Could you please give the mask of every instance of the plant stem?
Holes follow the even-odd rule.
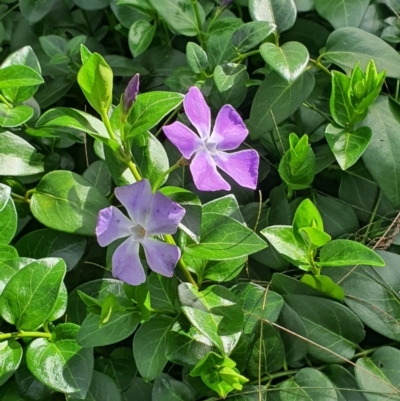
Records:
[[[397,80],[396,83],[395,99],[397,102],[399,99],[399,94],[400,84],[400,80]]]
[[[230,62],[234,63],[241,62],[241,61],[250,56],[259,54],[261,52],[258,50],[254,50],[243,54],[241,54]]]
[[[51,333],[41,332],[28,332],[30,331],[25,332],[21,331],[22,332],[8,333],[0,334],[0,341],[3,341],[9,339],[14,339],[30,337],[33,338],[51,338]]]
[[[265,376],[260,380],[263,382],[268,381],[266,382],[279,378],[293,375],[299,372],[300,370],[301,369],[298,369],[294,370],[289,370],[281,372],[277,372],[277,373],[266,376]],[[258,380],[256,380],[251,383],[253,384],[258,384]]]
[[[368,240],[368,236],[370,232],[372,226],[378,209],[381,200],[382,194],[383,193],[379,190],[378,196],[374,205],[374,207],[371,213],[371,214],[364,237],[363,241],[364,245],[367,240]]]
[[[0,16],[0,20],[4,19],[7,15],[19,7],[19,3],[17,4],[12,7],[2,15]]]
[[[161,132],[163,127],[164,126],[170,122],[179,112],[181,109],[181,107],[179,107],[175,109],[173,113],[171,113],[171,114],[156,133],[155,136],[158,137],[158,136]]]
[[[153,187],[153,193],[155,193],[161,185],[164,178],[172,172],[180,167],[182,167],[181,160],[180,158],[180,160],[163,173],[157,180]]]
[[[11,109],[13,108],[13,105],[9,102],[7,100],[4,96],[0,94],[0,101],[5,104],[6,104],[7,107]]]
[[[197,24],[198,26],[198,30],[199,34],[198,35],[200,44],[203,49],[205,46],[204,37],[203,39],[202,24],[200,14],[198,6],[198,0],[192,0],[192,4],[194,11],[196,19]]]
[[[14,193],[11,193],[11,197],[16,200],[18,200],[25,203],[28,202],[29,202],[29,200],[27,201],[25,197],[19,195]]]
[[[319,57],[317,60],[309,59],[309,60],[312,64],[326,73],[330,76],[332,75],[330,71],[321,63]]]

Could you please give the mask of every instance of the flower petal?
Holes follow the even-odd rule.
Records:
[[[97,223],[95,231],[99,245],[103,247],[108,245],[114,241],[121,238],[126,237],[130,235],[130,228],[132,227],[132,223],[120,210],[113,206],[100,210],[98,216]]]
[[[176,265],[180,258],[181,254],[180,250],[177,246],[169,244],[147,237],[142,243],[145,253],[147,262],[150,268],[157,273],[167,277],[172,277],[174,273],[174,269]]]
[[[186,159],[190,159],[195,151],[199,150],[203,145],[202,139],[198,136],[190,129],[180,122],[175,122],[171,124],[163,127],[163,131],[166,136],[179,150]]]
[[[176,231],[178,226],[186,212],[187,211],[178,204],[157,191],[154,195],[150,210],[145,227],[147,235],[153,235],[174,234]]]
[[[117,198],[126,209],[130,217],[134,223],[144,226],[148,215],[152,200],[152,193],[150,184],[148,180],[145,179],[123,187],[119,187],[115,188],[115,194]]]
[[[257,185],[259,160],[259,154],[254,150],[244,150],[239,152],[231,153],[219,152],[213,157],[218,167],[231,177],[240,185],[247,188],[255,189]]]
[[[230,186],[222,177],[216,168],[216,164],[207,151],[201,151],[195,156],[190,165],[190,168],[193,178],[195,184],[198,189],[204,191],[230,190]]]
[[[206,103],[204,98],[201,92],[197,87],[193,86],[189,90],[188,94],[184,97],[184,109],[186,114],[190,121],[197,130],[202,138],[205,139],[210,136],[211,124],[211,114],[210,109]]]
[[[235,109],[230,105],[226,105],[222,107],[217,116],[215,124],[211,137],[217,144],[217,149],[223,151],[236,149],[244,140],[248,134],[248,130],[245,125],[242,119]]]
[[[133,240],[129,238],[120,245],[120,246],[116,248],[112,257],[112,272],[113,276],[131,285],[140,285],[146,281],[146,275],[139,257],[139,242]]]

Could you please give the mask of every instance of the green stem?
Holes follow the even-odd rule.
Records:
[[[25,194],[24,198],[25,202],[30,203],[30,199],[29,196],[30,194],[35,192],[36,190],[36,188],[35,188],[28,190]]]
[[[395,99],[397,102],[399,99],[399,94],[400,84],[400,80],[397,80],[396,83]]]
[[[154,193],[158,190],[162,183],[165,177],[169,175],[170,173],[179,168],[182,167],[181,160],[180,158],[177,163],[172,166],[161,175],[157,180],[153,187],[153,193]]]
[[[7,107],[11,109],[13,108],[13,105],[9,102],[7,100],[4,96],[0,94],[0,101],[5,104],[6,104]]]
[[[136,167],[136,165],[131,161],[127,161],[127,165],[136,180],[136,181],[140,181],[142,178]]]
[[[230,62],[235,63],[243,61],[244,59],[253,55],[256,55],[260,53],[260,51],[258,50],[254,50],[243,54],[241,54]]]
[[[157,138],[160,134],[162,130],[163,126],[167,125],[180,111],[181,109],[181,107],[179,107],[174,110],[174,111],[167,119],[159,129],[156,133],[155,135]]]
[[[309,61],[315,66],[320,69],[326,73],[330,76],[331,76],[331,72],[320,62],[320,58],[319,58],[316,60],[310,59]]]
[[[278,372],[274,374],[268,375],[262,378],[261,377],[261,382],[268,382],[278,378],[294,375],[300,371],[300,369],[295,369],[297,370],[289,370],[281,372]],[[258,384],[258,380],[256,380],[251,383],[253,384]]]
[[[374,207],[371,213],[371,214],[364,237],[363,241],[364,245],[365,243],[368,239],[369,234],[375,218],[381,200],[382,194],[381,190],[380,192],[379,190],[378,196],[374,205]]]
[[[20,331],[22,332],[0,334],[0,341],[2,341],[10,339],[27,338],[27,337],[34,338],[46,338],[50,339],[52,335],[50,334],[52,333],[40,332],[33,332],[25,331],[27,332]]]
[[[13,193],[11,193],[11,197],[16,200],[18,200],[25,203],[27,202],[26,198],[17,194]],[[29,200],[28,201],[29,203]]]
[[[6,12],[2,15],[0,16],[0,20],[4,19],[7,15],[19,7],[19,4],[17,4],[12,7]]]
[[[199,10],[198,5],[198,0],[192,0],[192,5],[195,13],[196,21],[197,22],[199,35],[198,35],[201,46],[203,48],[205,47],[205,43],[202,30],[202,24]]]

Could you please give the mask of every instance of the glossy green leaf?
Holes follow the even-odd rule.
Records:
[[[103,325],[101,316],[93,313],[89,313],[82,324],[77,335],[77,340],[79,344],[85,347],[90,347],[103,346],[118,343],[131,335],[137,327],[140,321],[140,317],[138,312],[124,311],[116,311],[112,310],[109,320]]]
[[[56,0],[49,0],[51,1],[43,0],[19,0],[19,4],[21,11],[22,15],[31,23],[35,23],[41,20],[45,15],[49,13],[53,6]]]
[[[200,74],[208,69],[209,65],[207,54],[199,45],[193,42],[188,42],[186,49],[186,55],[187,63],[192,71],[196,74]]]
[[[67,51],[67,40],[60,36],[56,35],[48,35],[39,37],[39,41],[42,48],[46,55],[50,57],[61,55],[66,55]]]
[[[136,20],[131,26],[129,30],[128,39],[129,48],[133,57],[136,57],[145,51],[150,45],[153,39],[156,30],[157,24],[152,24],[146,20]]]
[[[20,256],[38,259],[49,257],[56,257],[61,258],[65,261],[68,271],[75,267],[82,257],[86,249],[87,242],[85,238],[64,233],[56,232],[50,229],[43,229],[39,230],[33,231],[20,238],[15,246],[18,251]]]
[[[252,19],[256,21],[267,21],[276,24],[278,32],[282,32],[287,30],[292,27],[296,19],[296,6],[293,0],[249,0],[249,9]]]
[[[16,107],[11,109],[3,103],[0,103],[0,127],[15,127],[21,125],[30,119],[35,111],[31,107],[23,105],[16,106]]]
[[[0,174],[13,176],[30,175],[40,173],[44,171],[44,165],[42,159],[42,155],[38,154],[35,148],[22,138],[10,132],[6,131],[0,134]]]
[[[251,109],[249,127],[251,135],[256,138],[263,136],[268,132],[272,130],[275,126],[280,124],[299,108],[302,103],[306,100],[313,89],[315,81],[313,77],[310,73],[306,72],[292,82],[288,82],[274,72],[270,72],[261,84],[256,93]]]
[[[318,13],[324,18],[328,20],[335,29],[351,26],[354,27],[359,27],[365,13],[369,4],[369,0],[341,0],[337,1],[331,0],[315,0],[315,7]]]
[[[345,266],[361,264],[376,266],[385,266],[384,260],[374,251],[360,243],[353,241],[341,239],[337,239],[330,242],[322,247],[320,251],[320,258],[317,264],[321,266]]]
[[[188,319],[198,331],[210,339],[218,348],[223,355],[229,355],[232,351],[237,343],[242,333],[243,319],[243,314],[240,306],[234,294],[224,287],[217,285],[211,286],[200,293],[193,285],[186,283],[182,283],[178,288],[179,298],[183,311]]]
[[[13,276],[21,269],[27,265],[36,261],[33,259],[16,257],[9,260],[4,260],[0,262],[0,293],[3,291],[6,285]]]
[[[345,293],[343,289],[338,285],[334,283],[330,277],[321,275],[316,276],[316,275],[306,274],[301,277],[301,282],[308,285],[313,288],[327,295],[331,298],[335,299],[339,301],[343,301],[345,297]]]
[[[224,92],[232,88],[236,82],[241,81],[241,75],[246,73],[246,68],[241,64],[228,63],[224,63],[215,67],[213,76],[215,84],[219,92]]]
[[[373,353],[371,357],[366,357],[358,359],[356,363],[355,376],[360,389],[365,391],[365,398],[369,401],[382,401],[388,398],[395,401],[400,400],[400,396],[398,388],[400,384],[400,366],[399,362],[400,352],[398,349],[391,347],[381,347]]]
[[[80,327],[69,322],[56,327],[52,334],[52,342],[44,338],[40,338],[36,339],[30,343],[27,349],[26,355],[28,367],[34,376],[43,383],[54,390],[60,392],[67,394],[79,399],[85,399],[89,389],[93,372],[94,361],[92,349],[81,347],[76,341],[76,335]]]
[[[23,352],[21,345],[17,341],[13,340],[8,340],[0,343],[0,385],[2,386],[13,374],[17,369],[20,364],[22,358]]]
[[[108,358],[101,356],[95,360],[95,370],[103,373],[112,378],[116,383],[120,391],[124,391],[128,388],[137,372],[134,361],[131,349],[126,347],[119,347],[112,351]]]
[[[8,203],[9,200],[11,195],[11,187],[7,185],[3,184],[0,183],[0,212],[5,208]]]
[[[397,106],[392,105],[388,97],[380,96],[370,108],[367,116],[363,123],[372,130],[372,137],[368,147],[364,153],[362,158],[369,172],[375,181],[394,207],[400,206],[400,139],[397,133],[400,127],[399,112]]]
[[[90,105],[101,115],[107,114],[112,102],[113,74],[111,69],[102,56],[97,53],[93,53],[83,65],[79,71],[77,81]]]
[[[309,354],[320,361],[326,363],[343,363],[344,358],[351,359],[355,353],[356,345],[364,338],[365,334],[361,321],[346,307],[335,301],[323,298],[304,295],[289,295],[284,296],[285,301],[300,317],[308,333],[307,338],[313,342],[309,344]]]
[[[350,86],[350,78],[342,73],[337,71],[332,71],[332,91],[330,99],[330,109],[332,116],[337,124],[344,127],[348,127],[350,124],[355,113],[355,112],[350,102],[349,96]]]
[[[126,138],[137,136],[136,135],[145,133],[155,126],[168,114],[180,105],[184,99],[182,94],[171,92],[160,92],[154,91],[143,94],[139,94],[136,100],[132,111],[128,119],[129,123],[133,126]]]
[[[47,320],[50,322],[52,322],[62,317],[65,313],[67,308],[68,298],[68,294],[67,289],[64,283],[62,283],[53,309],[50,315]]]
[[[400,56],[393,48],[378,37],[372,34],[357,28],[351,27],[344,27],[336,30],[329,36],[323,56],[323,58],[347,70],[354,68],[358,61],[360,66],[364,70],[371,59],[375,60],[376,66],[378,71],[386,70],[387,76],[399,79],[400,75],[398,65],[400,62]]]
[[[164,368],[167,362],[166,353],[166,339],[167,335],[170,330],[174,320],[168,316],[156,316],[141,325],[134,337],[133,344],[133,353],[138,371],[143,379],[147,381],[152,381],[160,375]]]
[[[81,235],[94,235],[98,212],[102,209],[109,206],[107,199],[101,195],[99,191],[87,181],[74,173],[66,171],[53,171],[42,178],[37,187],[31,199],[30,206],[32,214],[42,223],[51,228],[69,233],[73,233]]]
[[[171,0],[166,0],[161,3],[157,0],[149,0],[149,2],[157,12],[165,21],[172,30],[174,32],[187,36],[196,36],[199,32],[199,28],[197,23],[196,16],[191,0],[182,0],[178,2]],[[205,19],[205,13],[200,3],[197,4],[200,21],[203,23]]]
[[[154,309],[167,311],[174,312],[176,311],[177,287],[178,282],[173,278],[168,278],[159,274],[154,273],[150,273],[148,277],[148,281],[150,294],[151,298],[151,304]]]
[[[5,245],[9,244],[12,240],[16,232],[17,228],[18,218],[17,213],[14,202],[11,198],[9,198],[4,208],[0,212],[0,245]]]
[[[326,129],[325,134],[328,144],[341,168],[345,170],[355,164],[365,151],[367,148],[371,139],[372,135],[371,129],[368,127],[360,127],[354,132],[350,133],[339,128],[339,129],[329,124]]]
[[[317,228],[322,231],[324,230],[323,221],[321,216],[317,208],[310,199],[304,199],[297,208],[294,216],[293,223],[293,230],[296,237],[296,232],[302,228],[313,227]]]
[[[0,301],[0,313],[3,318],[10,323],[15,325],[20,330],[34,330],[40,327],[50,316],[54,308],[66,270],[65,262],[61,259],[55,258],[47,258],[39,261],[33,262],[17,272],[8,282],[2,293]],[[19,289],[24,287],[24,292]]]
[[[245,24],[236,29],[232,37],[232,43],[235,47],[239,53],[244,53],[252,49],[257,46],[262,42],[276,29],[276,25],[272,22],[264,21],[253,21]]]
[[[192,256],[205,259],[218,260],[222,260],[239,257],[257,252],[265,248],[267,244],[251,230],[237,221],[221,214],[213,213],[203,213],[201,231],[201,239],[200,244],[192,244],[185,247],[185,252]],[[217,231],[214,227],[218,227]]]
[[[98,160],[94,162],[83,172],[82,177],[84,178],[97,188],[102,195],[105,196],[109,195],[111,191],[112,178],[109,170],[106,163],[102,160]]]
[[[296,80],[304,71],[308,63],[309,57],[307,48],[299,42],[287,42],[279,47],[272,43],[263,43],[260,48],[260,53],[266,63],[277,73],[287,81],[290,82]]]
[[[0,69],[0,89],[14,88],[19,87],[30,86],[41,85],[44,81],[40,74],[32,68],[28,66],[24,65],[11,65]]]
[[[238,221],[241,223],[246,223],[240,210],[240,207],[236,198],[233,194],[229,194],[220,198],[212,200],[203,205],[203,213],[215,213],[222,214]]]

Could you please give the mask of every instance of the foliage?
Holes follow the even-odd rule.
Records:
[[[214,401],[226,398],[232,401],[270,400],[355,401],[400,400],[400,285],[398,270],[400,262],[400,97],[399,0],[0,0],[0,401],[94,400],[99,401]]]

